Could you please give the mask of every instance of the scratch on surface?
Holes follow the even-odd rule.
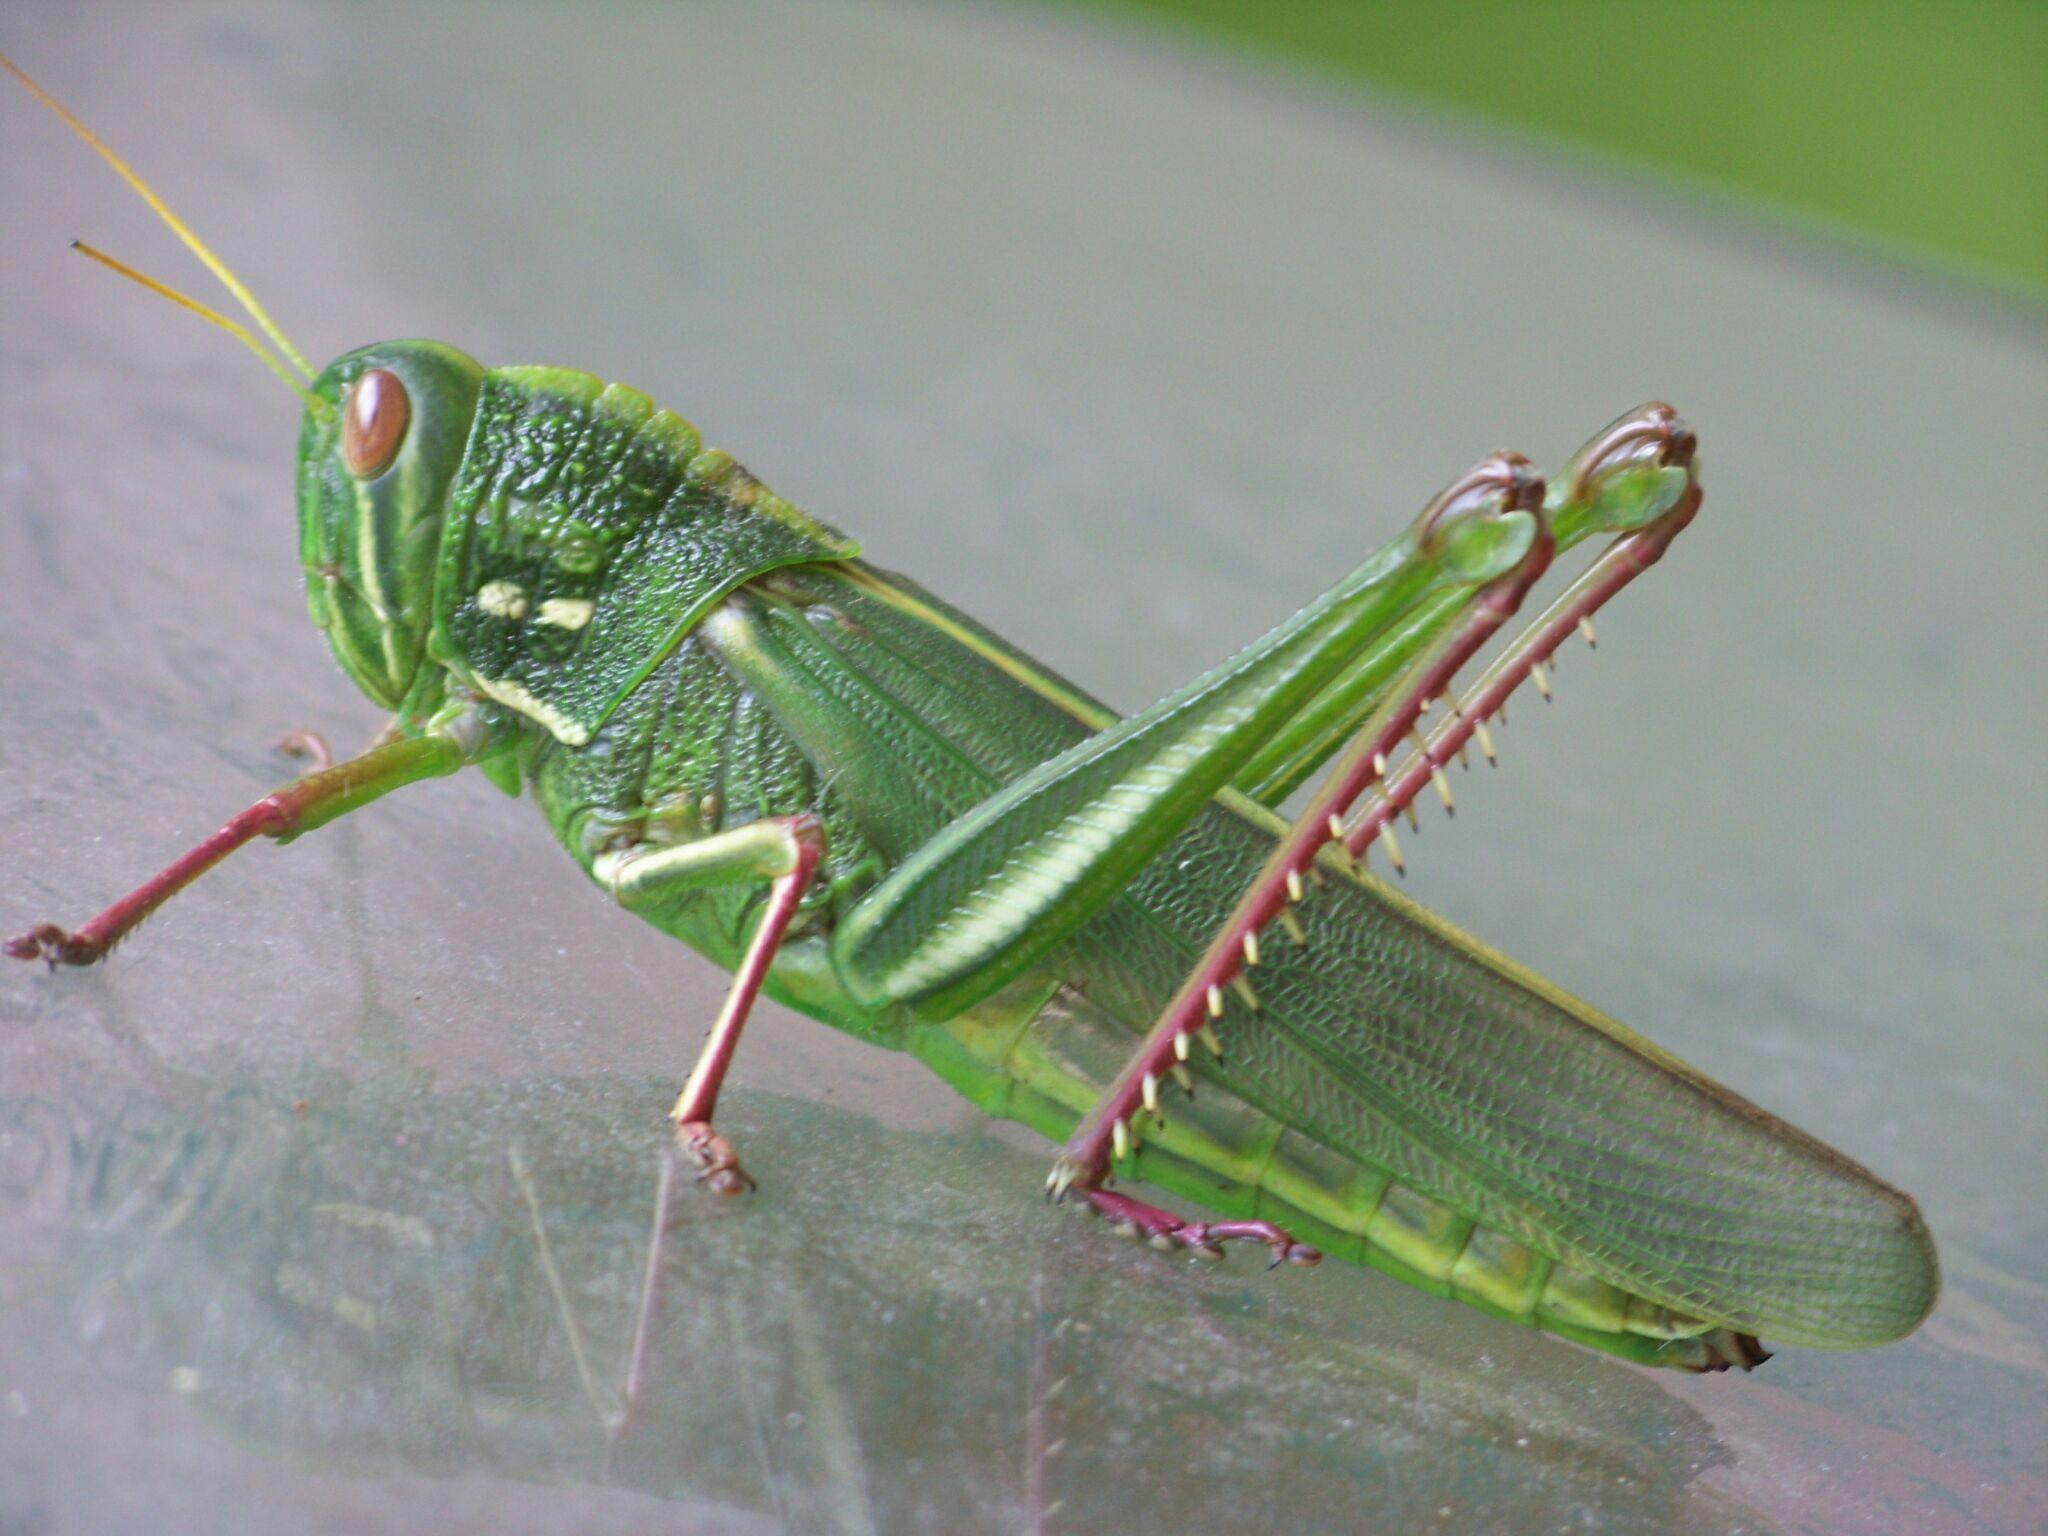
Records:
[[[832,1488],[831,1507],[836,1520],[835,1528],[849,1536],[877,1536],[879,1532],[863,1470],[863,1452],[845,1397],[832,1374],[829,1358],[818,1340],[816,1326],[799,1293],[791,1293],[792,1330],[798,1384],[805,1403],[807,1420],[813,1425],[826,1479]]]
[[[581,1330],[554,1259],[542,1216],[535,1183],[516,1142],[507,1146],[508,1163],[526,1203],[535,1239],[537,1256],[562,1318],[568,1342],[584,1393],[599,1425],[608,1431],[612,1416],[607,1409],[591,1369]]]

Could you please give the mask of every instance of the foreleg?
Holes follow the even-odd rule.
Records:
[[[482,720],[464,714],[420,736],[387,742],[357,757],[304,776],[255,802],[207,839],[75,931],[45,922],[1,945],[12,958],[81,966],[97,961],[172,896],[241,847],[260,836],[286,842],[350,812],[408,783],[452,773],[477,759],[488,741]]]

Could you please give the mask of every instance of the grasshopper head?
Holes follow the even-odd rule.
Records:
[[[326,367],[310,388],[335,410],[308,409],[302,421],[298,468],[301,545],[309,609],[345,671],[381,706],[394,710],[409,689],[424,654],[446,500],[469,437],[483,370],[475,360],[441,343],[416,340],[384,343],[347,353]]]
[[[311,610],[343,667],[374,700],[394,710],[409,689],[424,653],[445,502],[475,416],[483,369],[465,354],[431,341],[395,341],[345,354],[306,385],[313,368],[237,276],[121,157],[12,61],[0,54],[0,68],[13,76],[120,176],[227,288],[270,345],[242,324],[79,240],[74,249],[214,325],[239,341],[305,403],[298,454],[301,544]]]

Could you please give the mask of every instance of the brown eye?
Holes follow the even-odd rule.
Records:
[[[383,473],[393,461],[407,429],[410,413],[409,399],[400,378],[386,369],[371,369],[360,376],[352,386],[343,411],[342,456],[351,475],[367,480]]]

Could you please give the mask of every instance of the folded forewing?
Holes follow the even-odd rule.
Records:
[[[1232,1003],[1221,1072],[1237,1092],[1333,1147],[1379,1165],[1481,1221],[1626,1289],[1700,1318],[1792,1342],[1855,1345],[1899,1336],[1925,1315],[1937,1286],[1933,1248],[1913,1202],[1852,1162],[1381,886],[1333,870],[1297,911],[1307,944],[1269,943],[1256,977],[1260,1012]],[[1158,993],[1200,948],[1269,847],[1278,823],[1243,803],[1217,809],[1137,881],[1129,905],[1089,936],[1090,962],[1136,993]]]

